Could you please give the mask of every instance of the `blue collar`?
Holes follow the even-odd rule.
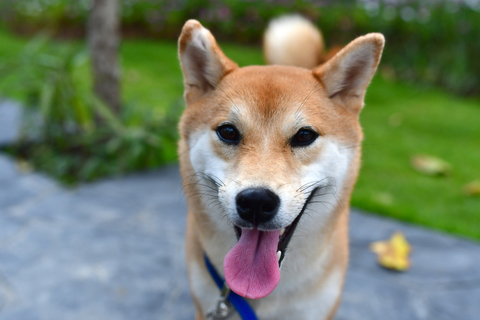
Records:
[[[228,298],[229,302],[233,305],[243,320],[258,320],[252,308],[245,299],[234,292],[230,291]],[[204,254],[205,263],[209,272],[219,289],[222,290],[225,282],[218,273],[214,267],[209,260],[206,254]]]

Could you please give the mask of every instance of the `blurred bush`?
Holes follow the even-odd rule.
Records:
[[[68,45],[59,46],[50,44],[47,36],[41,35],[29,42],[14,61],[2,61],[0,68],[0,75],[14,78],[6,83],[6,88],[2,88],[2,91],[11,93],[16,91],[26,98],[26,111],[29,122],[25,127],[25,137],[41,136],[41,139],[52,140],[65,135],[74,134],[82,132],[93,132],[95,125],[94,113],[92,109],[92,97],[78,71],[86,62],[88,58],[88,52]]]
[[[384,53],[382,71],[385,76],[430,85],[442,86],[452,92],[463,95],[480,95],[480,61],[478,57],[480,53],[480,1],[472,0],[471,6],[457,2],[443,2],[426,6],[427,1],[414,2],[409,5],[397,6],[383,4],[367,3],[360,8],[356,8],[351,15],[346,16],[345,11],[337,7],[320,16],[320,23],[326,36],[327,40],[335,39],[345,43],[357,35],[369,32],[380,32],[384,34],[387,40]]]
[[[458,94],[469,95],[480,95],[480,21],[480,0],[449,1],[435,0],[363,0],[359,1],[299,0],[225,0],[124,0],[122,11],[124,35],[143,36],[176,39],[184,22],[192,17],[198,19],[220,39],[245,43],[260,43],[263,31],[271,18],[287,13],[298,12],[318,23],[330,45],[347,43],[357,36],[369,32],[382,32],[388,39],[383,61],[383,71],[386,76],[431,85],[438,85]],[[3,0],[0,4],[0,17],[10,28],[21,33],[31,33],[44,28],[60,36],[82,36],[91,0]]]
[[[44,35],[34,39],[28,44],[14,61],[3,61],[0,65],[0,76],[10,78],[9,87],[2,90],[19,90],[26,99],[24,120],[21,138],[14,145],[4,146],[4,150],[28,162],[29,166],[48,173],[67,183],[92,180],[104,176],[116,175],[140,169],[157,167],[167,161],[175,158],[176,129],[179,113],[182,109],[180,101],[166,114],[155,114],[154,110],[131,104],[123,106],[121,115],[117,116],[93,94],[90,86],[91,82],[82,75],[82,68],[88,67],[88,53],[78,46],[52,43]]]

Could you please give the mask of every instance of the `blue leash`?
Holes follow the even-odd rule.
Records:
[[[258,320],[252,308],[245,299],[234,292],[230,291],[228,298],[230,302],[235,308],[243,320]],[[204,257],[207,268],[219,289],[222,290],[225,282],[218,273],[214,267],[209,260],[206,254],[204,254]]]

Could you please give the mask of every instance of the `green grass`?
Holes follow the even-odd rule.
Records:
[[[0,68],[3,62],[11,60],[17,58],[18,54],[24,47],[27,43],[27,40],[18,38],[13,36],[7,32],[2,28],[0,28]],[[0,93],[8,92],[8,94],[11,98],[20,99],[25,98],[15,90],[11,90],[11,89],[8,85],[11,77],[4,74],[0,72]]]
[[[183,95],[183,86],[181,70],[178,61],[176,43],[172,42],[145,40],[140,41],[125,41],[121,47],[123,67],[123,81],[124,97],[126,101],[136,101],[143,105],[152,107],[160,110],[164,110]],[[241,66],[263,63],[263,59],[261,54],[257,48],[234,45],[226,45],[221,47],[227,55]]]
[[[127,101],[136,101],[143,105],[151,107],[160,110],[164,110],[170,106],[182,95],[183,85],[181,78],[181,71],[178,62],[175,43],[169,42],[139,41],[125,42],[121,47],[123,67],[123,81],[124,99]]]
[[[439,90],[423,90],[410,85],[390,83],[381,79],[375,79],[367,92],[366,106],[361,116],[361,120],[365,134],[362,171],[352,199],[353,205],[408,221],[474,238],[480,239],[480,197],[468,197],[463,194],[462,187],[469,182],[480,179],[480,101],[459,98],[443,93]],[[413,170],[410,165],[410,158],[417,154],[428,154],[444,159],[452,165],[452,174],[445,177],[431,177],[422,175]],[[392,118],[402,119],[399,126],[392,126]]]
[[[360,117],[365,133],[362,171],[352,199],[353,206],[388,216],[480,240],[480,197],[467,197],[462,192],[462,186],[471,181],[480,179],[480,101],[455,97],[436,89],[428,90],[411,85],[392,82],[377,76],[368,90],[365,108]],[[128,40],[122,44],[123,86],[124,100],[134,102],[162,113],[180,99],[183,91],[181,73],[178,63],[175,42]],[[452,174],[445,177],[433,177],[421,175],[410,167],[410,158],[417,154],[427,154],[442,158],[452,165]],[[241,65],[262,64],[262,53],[256,48],[227,44],[223,44],[222,48],[229,57]],[[13,58],[28,40],[14,37],[0,29],[0,57]],[[83,73],[88,80],[88,69]]]

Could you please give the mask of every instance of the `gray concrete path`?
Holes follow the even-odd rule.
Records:
[[[0,320],[54,320],[137,319],[174,320],[193,319],[193,310],[185,274],[183,240],[186,208],[177,167],[173,166],[150,172],[84,185],[72,190],[66,189],[39,173],[22,174],[18,171],[13,160],[0,153]],[[353,210],[351,221],[351,260],[343,300],[335,320],[389,320],[444,319],[467,320],[480,319],[480,245],[475,243]],[[396,230],[402,230],[414,247],[412,270],[403,274],[378,268],[374,255],[367,250],[370,242],[388,238]],[[15,108],[0,104],[0,141],[11,139],[15,134],[4,126],[15,121]],[[4,121],[8,117],[14,120]]]

